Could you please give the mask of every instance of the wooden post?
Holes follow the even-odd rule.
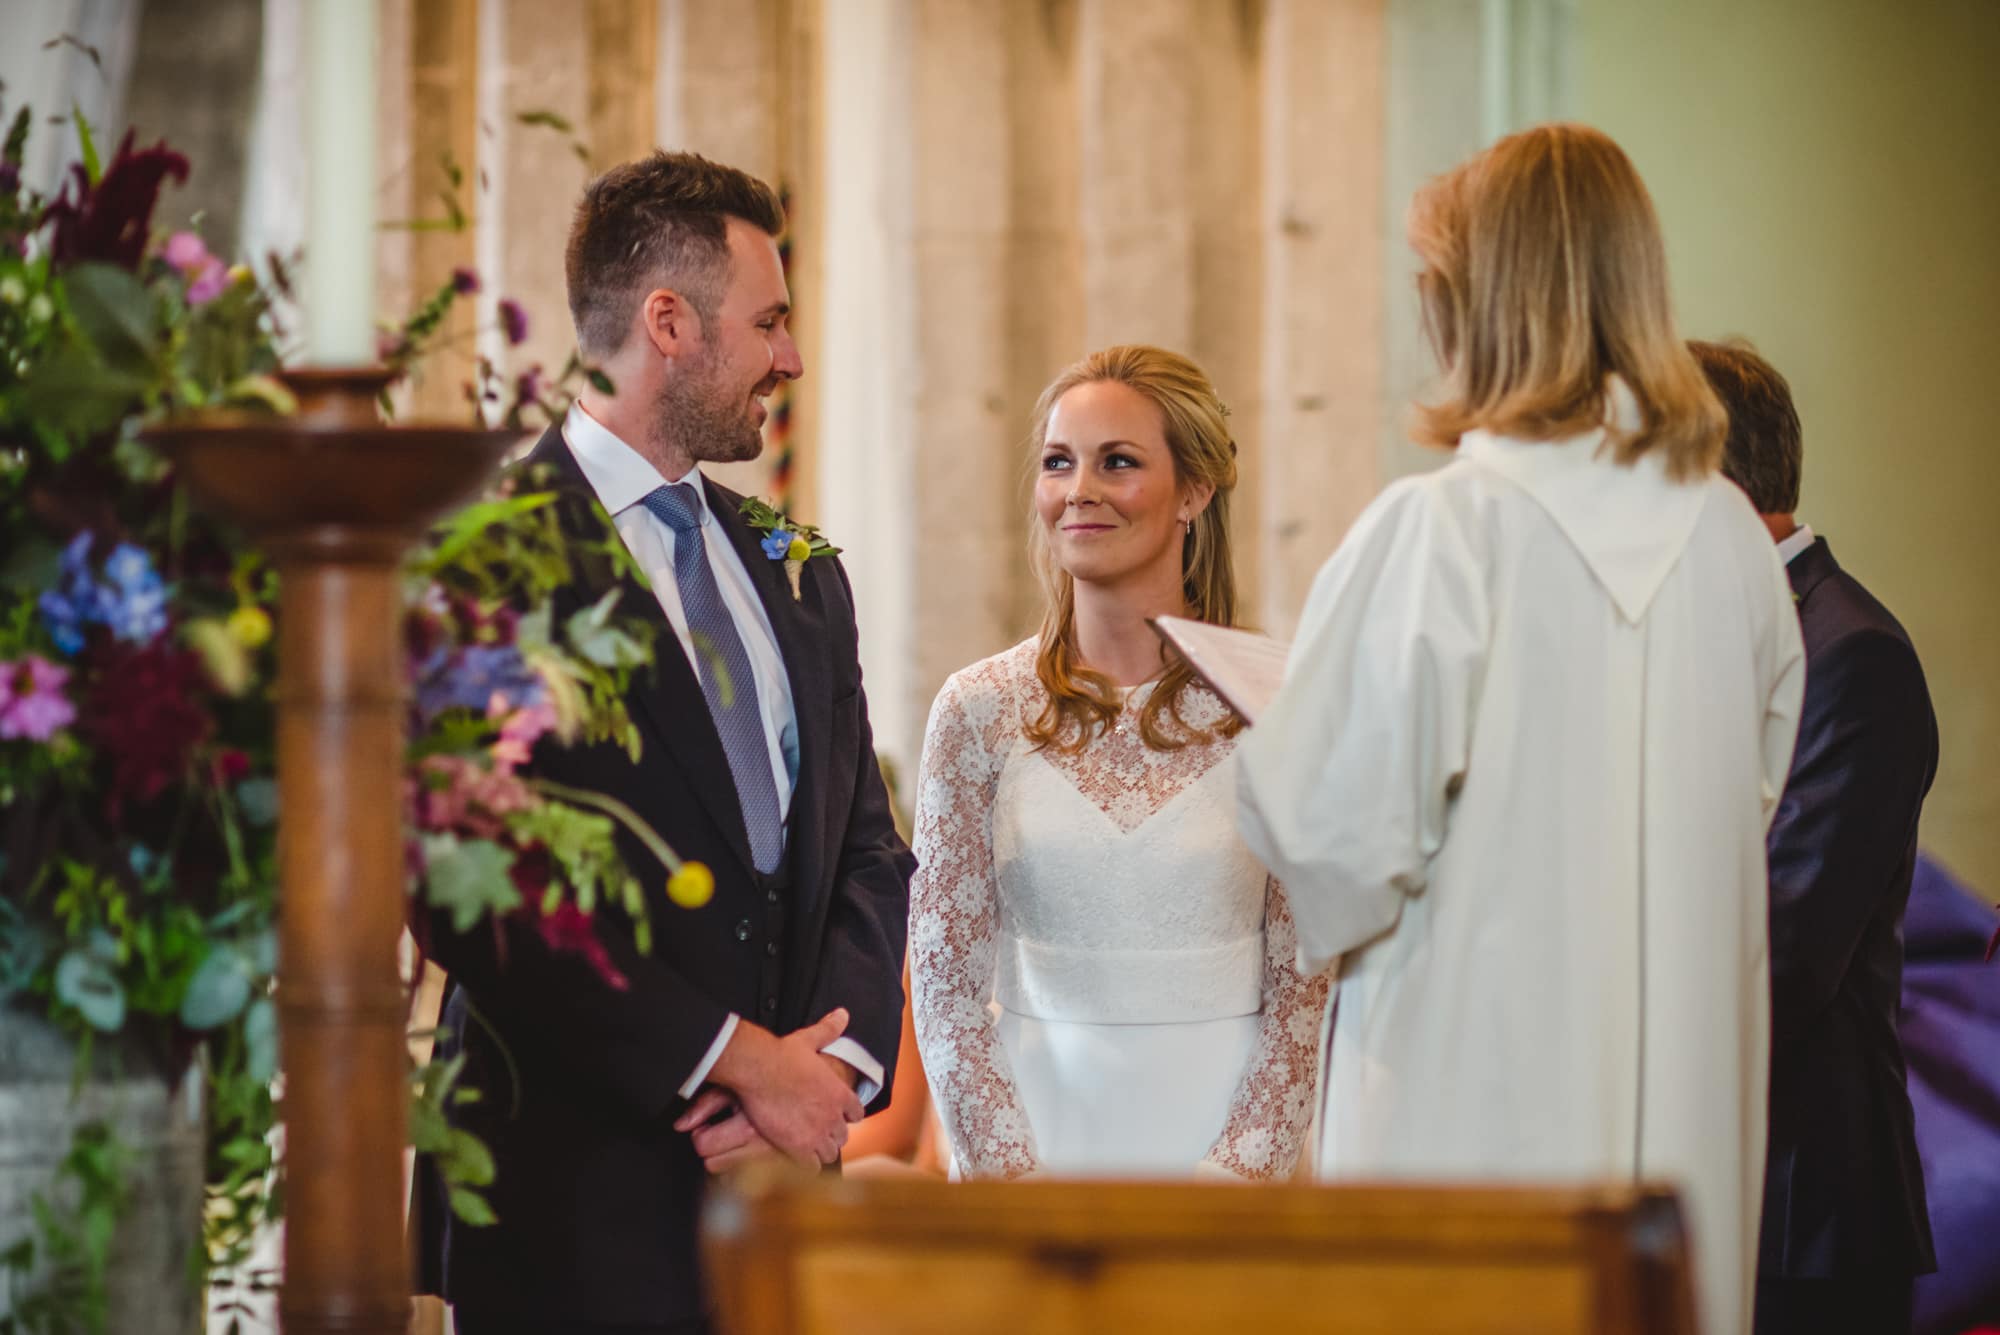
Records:
[[[302,411],[290,419],[223,413],[150,433],[198,499],[246,528],[280,571],[278,743],[281,956],[277,988],[284,1079],[286,1230],[281,1322],[288,1335],[403,1335],[410,1317],[401,1168],[408,1096],[403,1038],[404,1002],[395,961],[405,902],[400,801],[407,688],[401,648],[400,562],[433,517],[478,489],[519,433],[465,428],[381,425],[373,404],[387,377],[379,371],[326,369],[289,375]]]

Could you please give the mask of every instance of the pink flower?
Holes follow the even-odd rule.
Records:
[[[490,749],[496,772],[512,773],[516,766],[528,763],[534,745],[541,737],[556,728],[557,718],[553,705],[544,700],[528,707],[514,711],[502,724],[499,738]]]
[[[535,800],[528,788],[508,770],[487,770],[474,761],[459,756],[435,755],[420,760],[414,819],[421,830],[448,831],[475,838],[496,838],[505,832],[504,817],[533,805]]]
[[[218,259],[210,256],[199,272],[195,274],[187,292],[187,297],[191,306],[203,305],[221,294],[228,285],[228,268]]]
[[[69,670],[36,655],[29,655],[16,664],[0,663],[0,739],[24,739],[45,743],[56,733],[77,719],[76,709],[61,692],[70,675]]]
[[[203,269],[213,259],[199,235],[189,231],[182,231],[173,234],[166,242],[162,252],[163,258],[171,265],[190,278]]]

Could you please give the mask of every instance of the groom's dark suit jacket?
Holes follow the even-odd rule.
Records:
[[[1822,539],[1794,557],[1787,567],[1800,613],[1807,668],[1801,725],[1788,783],[1769,836],[1773,1008],[1769,1143],[1759,1271],[1765,1277],[1907,1280],[1933,1268],[1932,1243],[1898,1026],[1904,948],[1902,928],[1916,856],[1919,812],[1938,763],[1937,729],[1919,660],[1901,625],[1834,558]]]
[[[656,622],[655,659],[627,702],[644,744],[636,764],[617,744],[539,747],[528,772],[621,799],[686,858],[705,862],[715,873],[715,895],[704,908],[678,909],[665,896],[666,869],[635,840],[621,841],[626,862],[647,889],[653,948],[642,956],[618,915],[600,910],[599,931],[630,987],[614,991],[574,954],[554,954],[522,924],[455,935],[444,918],[432,920],[432,949],[458,988],[445,1018],[467,1060],[463,1081],[484,1094],[452,1115],[493,1150],[498,1176],[487,1196],[500,1222],[480,1229],[449,1221],[442,1260],[446,1297],[466,1311],[517,1322],[677,1323],[703,1314],[695,1228],[707,1175],[687,1136],[672,1129],[683,1085],[732,1011],[782,1034],[843,1006],[852,1012],[848,1032],[892,1074],[900,1032],[908,883],[915,861],[895,831],[866,716],[850,585],[834,558],[808,561],[795,602],[781,562],[768,560],[737,511],[739,497],[709,481],[706,500],[761,595],[785,662],[798,723],[798,773],[789,813],[786,865],[778,878],[758,877],[722,745],[693,670],[650,590],[578,554],[575,585],[555,605],[555,622],[620,586],[620,609]],[[524,463],[562,491],[565,528],[616,542],[559,430],[551,428]],[[888,1103],[888,1079],[872,1107]]]

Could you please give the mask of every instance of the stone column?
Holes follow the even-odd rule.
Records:
[[[1380,486],[1382,92],[1383,8],[1381,0],[1269,0],[1264,30],[1265,76],[1264,208],[1268,249],[1265,271],[1265,471],[1256,523],[1243,531],[1258,544],[1263,574],[1256,619],[1273,632],[1288,637],[1316,570]]]

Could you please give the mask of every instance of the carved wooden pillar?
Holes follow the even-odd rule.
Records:
[[[281,1318],[287,1335],[403,1335],[410,1311],[403,1223],[402,1155],[408,1097],[403,1046],[404,999],[395,961],[405,901],[400,803],[406,690],[401,648],[400,561],[434,516],[473,493],[519,434],[444,427],[382,427],[374,408],[380,372],[327,370],[293,374],[302,412],[289,420],[226,413],[153,433],[196,498],[245,527],[280,571],[278,742],[281,957],[277,993],[285,1088],[287,1220]]]

